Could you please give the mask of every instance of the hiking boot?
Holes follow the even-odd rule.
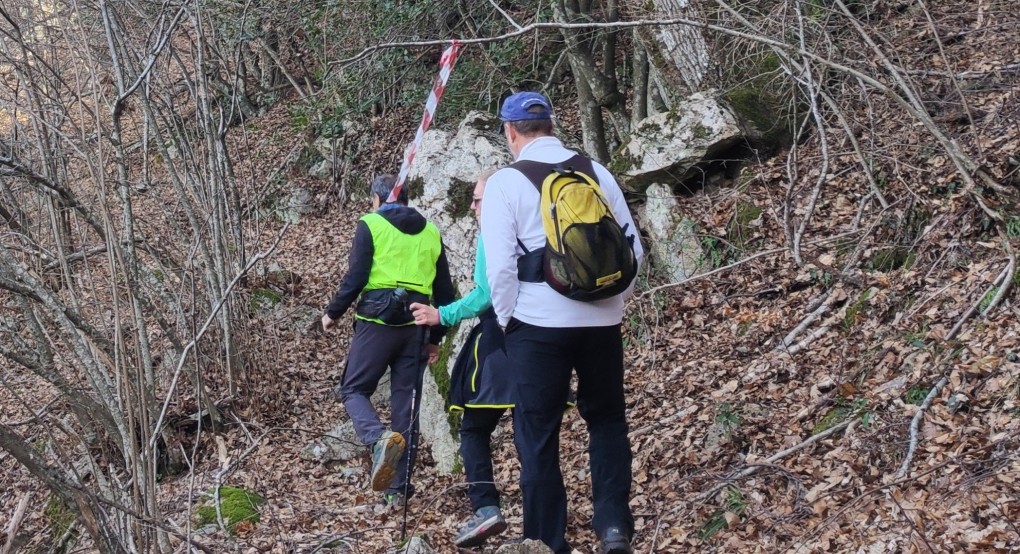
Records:
[[[507,528],[507,524],[497,506],[485,506],[477,510],[463,525],[454,540],[455,546],[464,548],[480,546],[489,538],[502,532]]]
[[[602,539],[601,554],[632,554],[633,550],[630,544],[630,540],[619,528],[613,527],[607,530]]]
[[[373,491],[384,491],[391,485],[396,474],[398,464],[405,447],[405,440],[401,434],[393,431],[386,431],[380,437],[373,447],[372,454],[371,485]]]

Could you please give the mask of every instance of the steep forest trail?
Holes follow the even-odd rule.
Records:
[[[875,160],[875,175],[890,203],[883,209],[866,193],[868,180],[833,120],[828,153],[813,133],[795,150],[747,167],[734,187],[704,190],[680,199],[681,208],[701,229],[711,272],[679,284],[645,277],[625,313],[628,405],[634,461],[633,510],[637,518],[636,552],[876,552],[1015,551],[1020,549],[1020,313],[1015,251],[1020,247],[1020,27],[1006,25],[959,33],[947,47],[957,66],[943,67],[917,21],[902,17],[899,51],[915,51],[918,87],[945,101],[937,117],[955,140],[982,153],[981,164],[1003,188],[981,190],[991,206],[979,204],[928,135],[885,99],[861,95],[847,114]],[[302,277],[274,310],[255,316],[244,345],[248,353],[247,402],[231,407],[225,432],[201,435],[196,468],[161,482],[161,508],[169,520],[184,526],[197,499],[217,483],[244,487],[265,497],[260,523],[242,526],[232,535],[213,530],[195,537],[215,552],[388,552],[399,545],[402,512],[384,507],[366,485],[366,460],[344,467],[302,459],[301,451],[347,416],[331,392],[340,375],[350,333],[318,333],[318,313],[334,291],[344,270],[356,219],[369,207],[364,193],[308,177],[293,155],[308,139],[293,125],[285,103],[232,131],[233,151],[244,186],[258,189],[274,181],[308,188],[324,209],[290,224],[269,263]],[[438,552],[454,552],[451,539],[468,511],[460,475],[436,476],[426,443],[414,478],[419,491],[408,508],[409,532],[424,535]],[[561,458],[570,501],[568,537],[581,554],[595,552],[584,422],[572,411],[565,417]],[[395,170],[418,115],[415,107],[371,122],[372,155],[357,161],[358,174]],[[512,538],[521,530],[520,490],[509,422],[504,420],[493,453]],[[795,222],[819,176],[826,183],[805,232],[803,267],[793,261],[783,214],[792,201]],[[25,470],[4,456],[1,486],[46,496]],[[33,507],[22,524],[28,547],[44,545],[49,515]],[[251,225],[249,240],[253,253],[274,241],[284,224],[269,217]],[[973,29],[978,22],[940,21],[940,28]],[[943,89],[947,70],[959,78],[962,89]],[[244,295],[262,286],[266,273],[255,272]],[[6,496],[2,514],[14,513],[15,496]],[[832,159],[827,175],[819,175],[821,159]],[[6,390],[0,390],[0,404],[14,406]],[[988,208],[1003,216],[1000,222],[989,219]]]
[[[1016,287],[989,312],[991,286],[1010,261],[1001,253],[1017,246],[1014,161],[1020,142],[1014,74],[992,75],[969,99],[988,114],[976,140],[984,141],[986,160],[1014,193],[998,195],[999,206],[1010,219],[996,232],[972,197],[958,190],[945,159],[918,151],[927,139],[879,101],[855,115],[856,121],[871,121],[876,153],[900,161],[900,174],[889,174],[890,208],[873,210],[862,227],[861,169],[847,156],[835,160],[804,246],[809,262],[802,268],[792,262],[782,226],[788,167],[785,155],[746,169],[741,186],[700,192],[680,201],[708,237],[730,238],[738,225],[747,249],[736,254],[721,241],[706,243],[708,254],[719,258],[712,273],[681,284],[646,282],[627,310],[628,403],[635,460],[633,509],[638,518],[635,545],[639,552],[730,551],[879,551],[1008,550],[1020,546],[1017,449],[1020,336],[1017,328]],[[248,422],[250,435],[270,432],[230,475],[230,480],[267,496],[264,521],[235,541],[259,550],[307,552],[334,539],[358,552],[392,549],[399,535],[401,512],[382,509],[364,486],[364,473],[300,460],[298,451],[345,416],[331,394],[345,354],[346,336],[311,334],[298,338],[267,323],[264,331],[277,350],[267,354],[260,399],[276,419]],[[356,199],[292,226],[274,259],[277,264],[304,277],[299,290],[283,306],[322,307],[342,274],[354,220],[368,204]],[[422,492],[409,504],[410,527],[443,552],[453,551],[449,540],[467,510],[459,476],[438,477],[429,468],[428,448],[415,478]],[[569,535],[580,552],[594,552],[583,421],[568,414],[563,437],[563,465],[571,502]],[[512,445],[506,421],[496,449],[497,472],[513,534],[520,531],[520,500]],[[378,158],[364,164],[366,173],[397,165],[393,145],[409,134],[398,114],[376,126]],[[823,153],[816,138],[807,140],[793,161],[806,183],[814,182]],[[969,67],[1004,67],[1008,60],[971,46]],[[279,135],[287,125],[258,122],[265,144],[291,144]],[[234,430],[226,447],[236,455],[249,449],[250,437]],[[284,154],[267,146],[248,155],[277,160]],[[309,180],[305,184],[328,196],[330,187]],[[761,208],[755,217],[740,219],[747,205]],[[910,261],[887,261],[901,247]],[[851,255],[866,261],[842,270]],[[911,427],[920,411],[923,424]]]

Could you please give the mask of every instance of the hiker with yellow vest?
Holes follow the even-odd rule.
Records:
[[[373,490],[382,492],[386,504],[400,504],[413,494],[413,487],[406,483],[408,463],[413,468],[415,447],[405,448],[417,436],[413,405],[421,400],[415,397],[424,355],[430,364],[438,358],[438,345],[447,331],[445,326],[430,327],[425,348],[408,306],[413,302],[447,304],[454,299],[454,290],[439,230],[416,210],[407,206],[407,191],[402,188],[396,202],[386,202],[397,180],[394,175],[380,175],[372,181],[372,212],[363,216],[357,225],[347,273],[321,319],[324,331],[335,327],[339,319],[356,300],[354,331],[346,366],[337,393],[352,421],[358,438],[372,449],[371,485]],[[390,371],[391,426],[386,429],[370,400],[388,367]]]

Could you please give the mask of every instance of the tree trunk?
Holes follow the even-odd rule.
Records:
[[[709,66],[709,52],[706,40],[700,29],[686,25],[647,27],[638,32],[648,53],[651,63],[658,71],[669,87],[688,93],[694,92],[701,89]],[[650,16],[663,19],[683,17],[702,21],[704,17],[691,0],[650,0],[650,9],[654,11]]]
[[[604,44],[599,56],[595,47],[596,37],[571,29],[560,29],[567,47],[567,56],[574,74],[582,120],[585,146],[589,154],[600,161],[608,161],[611,142],[617,143],[630,132],[630,117],[626,108],[626,98],[619,88],[615,70],[616,40],[611,32],[602,37]],[[595,19],[618,20],[617,2],[609,1],[606,13],[596,18],[590,3],[573,0],[558,0],[552,4],[555,21],[566,23],[573,23]],[[609,116],[616,132],[614,137],[607,136],[603,116],[603,107]],[[597,58],[602,58],[599,65]]]
[[[635,41],[633,57],[633,85],[631,111],[631,128],[635,128],[639,122],[648,116],[649,90],[649,68],[647,52],[643,45],[637,39],[639,34],[635,31]]]
[[[582,130],[582,138],[584,149],[587,155],[600,162],[607,162],[609,158],[609,151],[605,134],[605,127],[601,109],[594,97],[591,88],[585,79],[577,79],[575,83],[578,96],[578,104]],[[568,56],[570,64],[576,75],[578,69],[574,66],[580,63],[572,56]]]

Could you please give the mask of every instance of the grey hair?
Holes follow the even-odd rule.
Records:
[[[493,168],[485,171],[478,177],[477,181],[485,185],[488,179],[495,173],[502,168],[496,167],[498,168]]]
[[[396,176],[392,174],[382,174],[375,177],[371,185],[371,190],[372,194],[379,198],[380,204],[385,204],[396,182]],[[407,188],[402,186],[399,195],[396,201],[400,204],[406,205],[408,201]]]

